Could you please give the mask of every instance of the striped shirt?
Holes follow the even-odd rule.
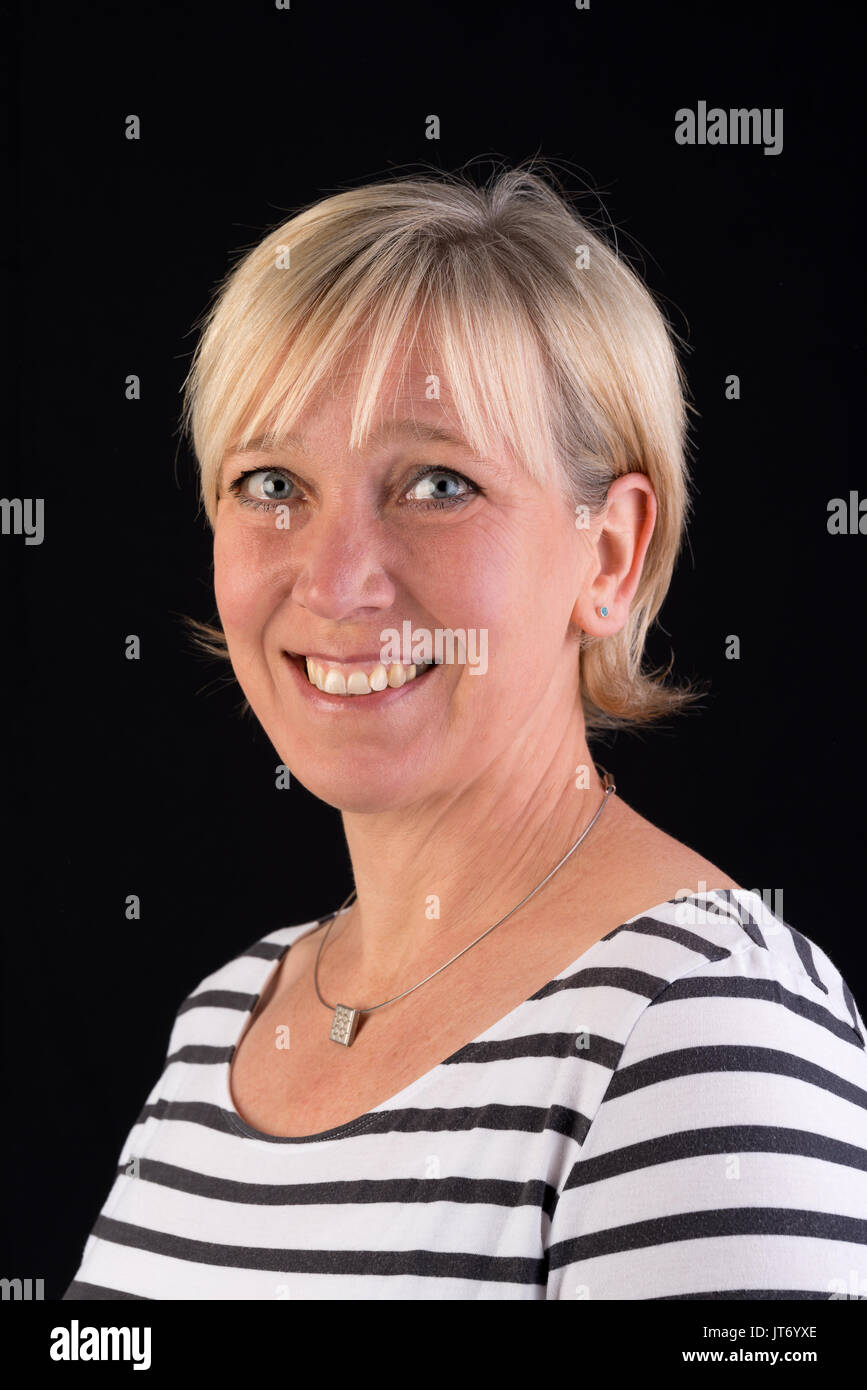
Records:
[[[64,1299],[822,1299],[867,1295],[867,1058],[864,1023],[845,979],[820,947],[776,916],[757,893],[737,888],[674,899],[629,919],[498,1022],[403,1090],[360,1117],[310,1137],[267,1136],[241,1120],[228,1086],[232,1056],[252,1012],[287,950],[321,921],[277,929],[202,981],[177,1011],[164,1068],[121,1151],[115,1179]]]

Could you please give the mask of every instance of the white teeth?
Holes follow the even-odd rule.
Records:
[[[369,674],[362,670],[351,671],[348,675],[307,656],[305,665],[309,681],[325,693],[341,696],[359,696],[390,688],[399,688],[408,681],[415,679],[424,666],[412,664],[405,666],[401,662],[392,663],[387,667],[381,663],[375,666]]]
[[[384,665],[379,664],[370,675],[369,682],[372,691],[379,691],[385,689],[388,683],[387,671]]]

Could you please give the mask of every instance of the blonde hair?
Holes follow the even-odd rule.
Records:
[[[366,351],[352,414],[350,449],[364,448],[385,373],[408,328],[428,328],[465,436],[473,449],[486,456],[505,446],[536,481],[559,489],[570,505],[598,516],[614,478],[634,470],[648,476],[657,497],[657,519],[627,623],[619,633],[603,638],[581,637],[580,680],[586,732],[645,724],[677,712],[698,697],[695,688],[666,686],[668,670],[648,672],[642,666],[647,634],[666,597],[690,505],[686,452],[686,389],[672,331],[648,290],[626,262],[531,162],[499,170],[482,186],[460,173],[407,175],[335,193],[312,204],[266,235],[226,277],[206,315],[185,388],[184,419],[200,468],[200,497],[211,526],[215,524],[220,466],[228,447],[245,447],[254,436],[279,437],[325,384],[342,357],[365,334]],[[229,655],[222,630],[190,619],[200,646],[214,654]]]

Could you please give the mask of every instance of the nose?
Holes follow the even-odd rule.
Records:
[[[394,606],[395,588],[386,568],[386,542],[383,525],[356,499],[355,505],[343,500],[339,506],[324,507],[310,517],[291,542],[291,565],[297,569],[291,589],[291,600],[317,616],[332,621],[347,619],[366,609],[382,610]]]

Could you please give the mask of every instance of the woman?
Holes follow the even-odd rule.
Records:
[[[316,796],[341,810],[357,893],[351,905],[271,933],[203,980],[179,1009],[162,1074],[122,1152],[117,1178],[65,1298],[828,1298],[855,1268],[865,1275],[865,1028],[849,989],[828,957],[715,864],[639,816],[593,764],[587,734],[669,717],[695,696],[641,669],[644,638],[666,595],[688,511],[684,395],[675,350],[661,314],[637,278],[538,173],[503,171],[483,189],[451,176],[402,178],[327,197],[269,234],[229,276],[206,322],[188,384],[188,414],[213,536],[220,630],[210,630],[285,767]],[[268,844],[258,867],[286,873],[282,845]]]

